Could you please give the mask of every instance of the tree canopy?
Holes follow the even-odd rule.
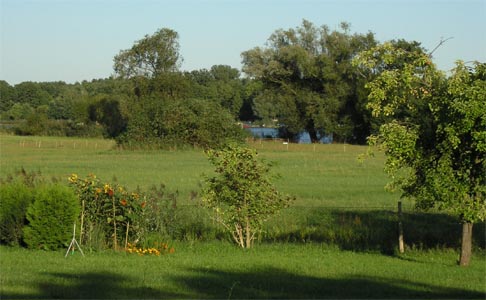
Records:
[[[257,47],[242,53],[243,61],[243,71],[252,78],[262,81],[262,89],[255,99],[255,105],[256,113],[264,118],[277,120],[286,127],[290,133],[296,134],[304,130],[308,131],[313,141],[317,141],[319,135],[335,132],[339,126],[350,121],[349,115],[358,108],[358,102],[361,101],[358,89],[362,85],[351,63],[351,59],[360,51],[370,48],[376,44],[372,33],[364,34],[349,34],[349,24],[342,23],[339,31],[331,31],[327,26],[317,27],[309,21],[304,20],[302,26],[292,29],[275,31],[268,40],[268,46],[264,48]],[[363,125],[357,123],[358,119],[352,119],[356,128]],[[351,131],[342,134],[352,135],[356,132]]]
[[[139,76],[152,78],[164,73],[169,72],[177,71],[180,65],[182,59],[179,52],[178,33],[171,29],[163,28],[151,35],[147,35],[142,39],[138,41],[129,49],[125,50],[121,50],[119,54],[114,57],[114,70],[117,75],[124,78],[129,78]]]
[[[385,43],[370,50],[362,52],[356,60],[356,64],[371,72],[380,71],[375,79],[366,85],[370,91],[368,105],[374,117],[385,117],[387,121],[381,126],[378,134],[370,137],[371,145],[381,144],[387,156],[385,170],[392,178],[388,188],[401,190],[403,196],[414,199],[418,207],[423,209],[434,208],[451,212],[459,216],[464,225],[463,232],[463,243],[460,263],[467,266],[470,256],[472,223],[486,220],[486,109],[486,64],[476,62],[473,67],[467,67],[464,63],[459,61],[450,78],[437,70],[429,55],[397,47],[391,43]]]

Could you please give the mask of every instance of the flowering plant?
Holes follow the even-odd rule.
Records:
[[[170,246],[166,243],[155,243],[154,247],[144,248],[146,247],[139,247],[135,244],[128,243],[126,249],[125,249],[127,253],[134,253],[142,256],[146,254],[159,256],[162,254],[171,254],[175,252],[175,249],[172,247],[168,247]]]
[[[81,202],[81,219],[80,242],[83,243],[90,241],[95,230],[101,230],[104,234],[105,239],[109,244],[111,239],[114,250],[118,250],[118,243],[124,239],[126,245],[129,239],[136,240],[140,239],[143,232],[142,220],[146,203],[146,197],[136,192],[129,192],[122,186],[116,183],[112,184],[103,182],[93,174],[89,174],[86,178],[80,179],[77,174],[72,174],[69,178],[69,182],[74,188]]]

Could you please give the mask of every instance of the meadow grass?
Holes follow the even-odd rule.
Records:
[[[176,253],[162,256],[139,256],[132,254],[108,252],[87,253],[83,258],[78,251],[64,259],[64,252],[48,252],[0,247],[1,258],[0,297],[4,299],[23,298],[105,299],[124,298],[153,299],[170,298],[204,298],[229,299],[266,298],[305,299],[312,298],[409,299],[484,299],[486,292],[484,273],[485,257],[476,254],[470,267],[461,269],[455,265],[456,251],[412,251],[400,256],[387,256],[376,253],[361,253],[341,250],[320,244],[297,245],[293,244],[264,244],[246,251],[224,242],[194,243],[175,243]]]
[[[123,151],[116,148],[114,142],[110,140],[50,137],[25,137],[0,135],[0,178],[24,168],[28,171],[40,171],[44,177],[58,177],[65,181],[72,172],[84,177],[91,173],[108,182],[115,177],[118,182],[132,190],[139,186],[143,189],[163,183],[170,192],[178,191],[183,204],[191,204],[191,195],[199,191],[204,175],[212,175],[212,168],[202,150],[170,151],[147,150]],[[371,208],[395,207],[398,195],[387,193],[383,188],[388,179],[383,173],[383,156],[378,153],[376,158],[360,163],[356,157],[366,151],[366,147],[346,145],[302,145],[294,144],[286,145],[271,141],[250,143],[259,152],[261,157],[274,163],[273,172],[281,176],[273,181],[280,191],[294,196],[298,199],[293,205],[300,206],[348,207]]]
[[[176,254],[157,257],[140,257],[122,252],[88,252],[85,258],[77,253],[64,259],[64,252],[49,252],[0,247],[0,298],[264,298],[484,298],[486,293],[485,244],[484,224],[475,226],[475,253],[470,268],[456,267],[457,252],[439,245],[457,248],[460,235],[460,227],[455,219],[447,215],[411,213],[412,203],[404,203],[409,212],[404,215],[405,238],[412,248],[429,250],[409,250],[404,254],[396,255],[396,215],[394,211],[398,195],[385,192],[383,187],[388,180],[382,171],[384,156],[378,152],[374,159],[358,162],[357,157],[366,151],[366,147],[346,145],[299,145],[257,141],[248,145],[257,149],[261,157],[275,163],[273,171],[281,176],[273,181],[279,190],[298,198],[291,207],[269,220],[264,233],[255,248],[245,251],[234,247],[224,233],[209,220],[207,213],[194,206],[186,206],[177,211],[178,224],[174,224]],[[125,151],[117,149],[111,140],[49,137],[23,137],[0,135],[0,178],[24,168],[28,171],[39,171],[43,177],[56,177],[66,181],[69,174],[76,173],[82,178],[92,172],[108,183],[115,177],[119,183],[133,190],[139,185],[143,190],[154,184],[164,183],[169,191],[178,191],[180,204],[195,204],[192,195],[200,190],[203,174],[212,174],[212,168],[202,150],[168,151]]]

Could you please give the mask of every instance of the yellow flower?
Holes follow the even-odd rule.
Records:
[[[73,183],[77,182],[78,178],[78,175],[73,173],[69,178],[69,180],[72,184]]]

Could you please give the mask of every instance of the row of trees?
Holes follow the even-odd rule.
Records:
[[[284,126],[289,138],[305,130],[309,133],[313,141],[317,141],[322,134],[333,133],[336,140],[358,143],[364,143],[369,134],[376,131],[381,123],[380,119],[373,119],[366,105],[368,101],[365,84],[372,79],[374,74],[363,74],[361,69],[352,64],[352,59],[360,52],[379,44],[372,33],[361,34],[351,33],[349,24],[343,22],[338,30],[330,30],[327,26],[318,27],[305,19],[301,26],[293,29],[275,31],[270,37],[266,46],[253,48],[242,53],[243,71],[247,76],[243,77],[239,70],[223,65],[216,65],[210,68],[188,72],[180,71],[181,59],[177,32],[164,28],[135,42],[131,48],[121,51],[114,58],[114,77],[73,84],[61,82],[46,82],[40,83],[26,82],[11,86],[4,81],[0,81],[0,113],[3,120],[31,120],[19,134],[49,134],[48,129],[56,124],[68,124],[72,131],[53,131],[59,134],[77,135],[98,133],[131,145],[179,143],[204,146],[216,142],[200,135],[218,135],[233,140],[241,140],[241,134],[232,126],[222,124],[234,124],[239,121],[249,121],[268,126]],[[391,42],[406,51],[424,53],[419,43],[400,40]],[[48,120],[59,120],[46,127]],[[173,119],[184,116],[184,122]],[[188,136],[188,132],[197,132],[195,136]]]
[[[204,123],[199,115],[204,115],[206,120],[214,120],[218,122],[208,129],[214,131],[214,136],[218,136],[220,130],[235,124],[238,119],[251,119],[245,111],[240,114],[245,87],[239,71],[228,66],[214,66],[209,70],[201,70],[188,73],[174,72],[160,75],[155,78],[138,77],[133,79],[115,78],[100,79],[73,84],[67,84],[63,82],[24,82],[11,87],[6,81],[0,81],[0,120],[17,123],[17,133],[29,135],[53,134],[58,135],[103,135],[109,138],[118,138],[122,141],[139,129],[140,139],[144,138],[152,141],[163,138],[160,133],[151,134],[158,128],[136,128],[138,123],[150,123],[155,126],[155,122],[164,123],[165,131],[174,131],[175,137],[184,140],[184,136],[175,131],[186,131],[188,125],[184,128],[183,124],[172,124],[168,117],[185,116],[187,122],[197,122]],[[197,117],[189,120],[190,115],[195,113]]]

